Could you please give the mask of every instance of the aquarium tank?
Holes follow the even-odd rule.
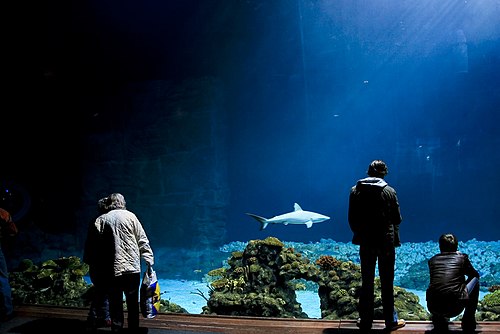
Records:
[[[110,3],[71,1],[43,1],[16,9],[15,15],[22,15],[25,27],[11,36],[8,43],[9,62],[1,136],[4,160],[0,168],[1,205],[11,211],[20,235],[1,244],[12,273],[28,259],[34,263],[69,257],[81,258],[88,227],[97,217],[97,200],[113,192],[121,192],[146,231],[155,255],[155,268],[163,290],[162,297],[200,314],[209,300],[209,293],[251,243],[274,240],[288,256],[299,253],[312,264],[360,264],[347,219],[349,190],[359,179],[365,177],[370,161],[384,159],[390,170],[385,180],[397,190],[403,219],[400,230],[402,245],[397,251],[395,286],[421,293],[428,283],[427,260],[438,251],[437,240],[442,233],[454,233],[460,241],[459,250],[466,252],[481,274],[482,297],[500,286],[500,238],[498,197],[500,158],[500,107],[500,8],[496,0],[473,1],[321,0],[235,0],[184,0]],[[256,216],[267,219],[294,212],[296,207],[328,218],[308,224],[263,223]],[[319,275],[297,278],[296,292],[317,290]],[[193,282],[182,288],[178,298],[175,282]]]

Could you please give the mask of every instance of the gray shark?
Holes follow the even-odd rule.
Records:
[[[260,231],[266,228],[268,224],[281,224],[285,225],[292,224],[303,224],[307,226],[307,228],[311,228],[313,224],[322,222],[326,220],[330,219],[330,217],[317,213],[309,211],[304,211],[296,202],[294,205],[294,211],[276,216],[268,219],[251,213],[245,213],[252,217],[261,223]]]

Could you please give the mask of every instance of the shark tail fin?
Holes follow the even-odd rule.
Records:
[[[262,230],[266,228],[268,224],[267,219],[263,217],[254,214],[248,213],[247,214],[255,219],[260,222],[261,226],[260,230]]]

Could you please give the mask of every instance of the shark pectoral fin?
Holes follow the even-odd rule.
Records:
[[[285,225],[285,226],[289,224],[289,223],[285,221],[284,223],[283,221],[283,225]]]
[[[312,220],[308,220],[305,224],[306,224],[307,228],[311,228],[313,224]]]

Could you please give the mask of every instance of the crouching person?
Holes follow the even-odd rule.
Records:
[[[458,241],[455,235],[451,234],[442,234],[439,239],[439,243],[440,253],[433,256],[428,262],[430,274],[430,283],[426,293],[427,307],[432,316],[434,328],[438,333],[447,329],[449,318],[455,317],[464,312],[461,325],[464,332],[474,333],[476,326],[475,314],[477,307],[479,295],[479,273],[472,265],[467,254],[464,254],[458,251]]]

